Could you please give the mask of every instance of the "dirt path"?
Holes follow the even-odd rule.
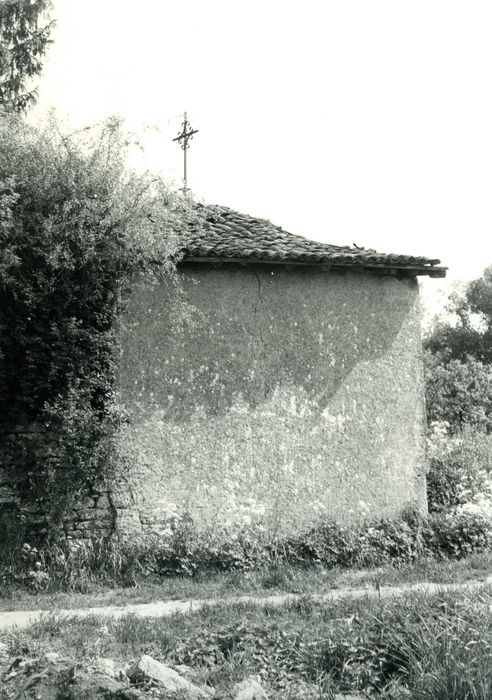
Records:
[[[0,632],[15,628],[24,628],[55,612],[59,617],[74,618],[83,618],[91,616],[106,617],[117,619],[130,614],[145,618],[165,617],[179,613],[184,614],[199,610],[205,606],[228,604],[246,603],[261,606],[274,607],[299,600],[303,596],[298,594],[278,594],[264,597],[247,596],[189,600],[158,601],[149,603],[120,606],[110,606],[79,609],[67,609],[53,608],[52,610],[12,611],[0,613]],[[334,589],[328,593],[309,596],[310,600],[321,601],[334,601],[347,598],[379,597],[384,598],[396,597],[409,593],[421,593],[432,595],[445,591],[474,592],[486,586],[492,586],[492,575],[483,581],[473,581],[457,584],[420,583],[394,587],[382,587],[378,590],[374,588],[350,588]]]

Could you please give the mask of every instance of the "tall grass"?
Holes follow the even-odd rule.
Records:
[[[146,580],[161,581],[164,577],[197,578],[223,572],[243,577],[244,572],[264,571],[264,588],[289,588],[292,584],[286,564],[305,568],[320,565],[326,569],[379,567],[393,564],[410,566],[425,560],[457,560],[478,552],[492,552],[492,483],[491,478],[492,436],[467,431],[453,436],[435,426],[428,443],[432,469],[429,478],[429,504],[432,511],[427,518],[409,510],[398,519],[381,519],[350,526],[329,522],[291,536],[268,537],[258,525],[232,525],[216,527],[212,533],[199,532],[188,513],[171,513],[164,534],[143,536],[131,540],[101,537],[77,540],[58,539],[37,543],[26,540],[26,524],[19,515],[0,508],[0,585],[4,591],[22,586],[35,592],[70,591],[84,593],[99,585],[111,587],[129,587]]]
[[[225,531],[221,539],[212,538],[188,526],[184,529],[175,528],[167,537],[153,535],[131,540],[100,538],[51,541],[37,547],[22,542],[22,534],[11,532],[0,554],[0,581],[4,586],[24,584],[36,590],[64,590],[84,592],[95,582],[112,586],[131,586],[142,580],[176,576],[193,577],[220,572],[240,572],[269,568],[271,586],[276,587],[281,581],[286,563],[307,566],[319,563],[326,568],[379,566],[391,563],[408,564],[430,556],[455,559],[488,549],[492,546],[492,528],[490,522],[477,515],[464,513],[450,516],[438,512],[426,518],[410,513],[400,520],[380,520],[349,527],[329,523],[292,537],[269,539],[252,532],[229,535]]]
[[[362,599],[320,603],[308,597],[276,608],[264,608],[242,604],[209,607],[194,613],[152,620],[130,616],[117,620],[94,617],[89,619],[57,619],[49,615],[30,630],[11,635],[12,652],[33,648],[38,656],[44,652],[40,645],[89,661],[96,654],[128,660],[146,652],[169,665],[185,664],[193,669],[202,684],[214,685],[218,697],[228,697],[232,684],[249,675],[258,675],[272,700],[329,698],[331,693],[357,693],[384,700],[490,700],[492,696],[492,617],[489,612],[492,591],[485,591],[472,597],[463,594],[419,595],[413,594],[397,600]]]

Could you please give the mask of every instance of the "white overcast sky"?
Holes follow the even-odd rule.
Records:
[[[189,184],[198,198],[272,220],[290,231],[323,241],[440,258],[450,268],[449,280],[478,277],[492,259],[492,1],[483,0],[197,0],[53,0],[57,30],[41,81],[39,111],[55,107],[59,115],[75,126],[90,124],[114,113],[125,117],[130,128],[140,131],[147,125],[159,125],[161,132],[145,131],[148,163],[179,183],[183,154],[172,139],[180,129],[180,116],[186,109],[193,127],[200,129],[189,150]],[[424,285],[424,295],[430,299],[444,285],[432,279]]]

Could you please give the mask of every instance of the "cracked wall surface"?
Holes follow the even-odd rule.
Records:
[[[158,531],[170,513],[187,511],[200,527],[259,521],[269,532],[297,532],[328,518],[348,522],[367,517],[395,515],[409,504],[425,509],[424,407],[418,282],[352,272],[341,274],[308,267],[255,266],[187,264],[179,273],[182,295],[191,306],[184,316],[170,312],[175,291],[170,286],[141,284],[133,291],[121,328],[122,353],[119,393],[130,419],[120,437],[120,448],[128,465],[123,492],[132,496],[117,506],[119,529],[130,531]]]

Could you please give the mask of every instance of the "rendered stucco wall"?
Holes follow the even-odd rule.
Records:
[[[188,512],[201,527],[213,527],[216,523],[261,521],[269,531],[286,533],[301,530],[329,517],[347,522],[366,517],[394,515],[410,504],[425,510],[424,406],[418,289],[416,279],[403,280],[360,273],[341,274],[308,267],[257,266],[190,264],[180,270],[182,294],[193,308],[184,319],[169,314],[169,299],[176,292],[165,285],[150,288],[142,283],[133,293],[121,328],[122,352],[119,396],[129,413],[129,423],[121,437],[121,449],[130,464],[121,503],[116,497],[119,530],[157,530],[172,511]]]

